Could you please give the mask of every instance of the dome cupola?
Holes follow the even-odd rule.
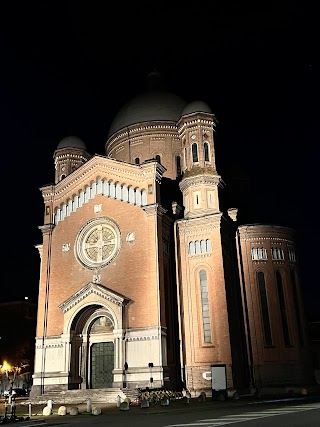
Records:
[[[91,156],[87,153],[85,144],[79,137],[75,136],[67,136],[62,139],[59,143],[54,153],[55,173],[55,182],[56,184],[69,175],[78,168],[89,160]]]

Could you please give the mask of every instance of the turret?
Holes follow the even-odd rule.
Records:
[[[79,138],[75,136],[70,136],[62,139],[58,145],[54,153],[55,171],[55,185],[59,182],[89,160],[92,157],[87,153],[85,143]]]
[[[216,171],[214,141],[214,134],[216,123],[216,119],[209,106],[203,102],[197,101],[189,104],[184,108],[181,118],[178,123],[178,130],[182,145],[182,161],[183,177],[180,183],[180,188],[183,194],[185,210],[185,218],[189,218],[205,216],[209,214],[220,212],[218,193],[218,186],[221,185],[221,178]]]

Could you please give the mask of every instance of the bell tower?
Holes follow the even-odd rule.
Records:
[[[86,152],[86,147],[83,141],[79,138],[75,136],[70,136],[62,139],[58,145],[54,153],[55,173],[55,184],[56,184],[81,166],[88,161],[92,157]]]
[[[216,171],[214,141],[214,133],[216,124],[216,120],[208,105],[202,102],[193,102],[186,107],[178,124],[178,129],[182,144],[182,161],[183,177],[180,183],[180,188],[183,194],[186,219],[205,216],[220,212],[218,192],[218,186],[222,186],[221,178]]]
[[[182,165],[183,175],[179,185],[183,195],[184,218],[176,221],[177,231],[176,239],[179,258],[179,276],[177,277],[183,323],[181,330],[185,345],[181,357],[184,368],[184,375],[188,382],[191,393],[204,386],[203,373],[210,371],[210,363],[221,363],[222,357],[226,367],[229,387],[232,387],[232,357],[228,316],[227,288],[231,287],[233,278],[229,279],[229,266],[231,259],[226,250],[226,242],[232,240],[232,219],[220,211],[219,196],[219,188],[223,184],[216,169],[214,139],[216,120],[208,105],[202,102],[194,102],[186,106],[177,125],[182,145]]]

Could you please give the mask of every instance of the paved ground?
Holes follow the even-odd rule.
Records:
[[[320,402],[320,393],[316,392],[305,396],[298,394],[294,396],[284,396],[266,395],[259,399],[252,396],[242,397],[238,400],[229,399],[223,402],[207,398],[205,402],[201,402],[196,398],[190,399],[188,404],[185,399],[170,402],[168,406],[164,406],[159,403],[152,404],[148,407],[143,408],[139,405],[130,405],[129,410],[130,414],[141,413],[141,411],[152,414],[162,412],[185,411],[187,407],[195,411],[202,410],[206,407],[225,408],[230,407],[230,409],[235,407],[252,403],[273,400],[287,401],[291,399],[294,400],[318,399]],[[58,409],[64,405],[58,404],[53,404],[52,411],[52,415],[44,416],[43,411],[46,405],[42,404],[30,406],[28,400],[24,398],[16,399],[16,416],[21,418],[18,425],[25,427],[40,425],[58,418],[62,421],[63,417],[58,414]],[[73,421],[77,422],[77,416],[72,416],[70,413],[74,407],[78,408],[79,415],[92,415],[87,411],[88,407],[86,402],[76,405],[66,404],[68,422]],[[98,404],[92,404],[92,407],[100,407],[103,415],[119,413],[123,409],[115,404],[100,403]],[[3,398],[0,401],[0,423],[6,423],[3,417],[5,412],[5,402]],[[11,414],[11,406],[7,406],[7,413]]]

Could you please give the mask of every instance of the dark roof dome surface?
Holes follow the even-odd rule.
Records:
[[[69,148],[78,148],[86,150],[86,146],[84,142],[79,138],[76,136],[70,136],[63,138],[59,143],[56,149]]]
[[[212,111],[208,104],[202,101],[196,100],[198,101],[193,101],[187,104],[183,110],[181,115],[185,115],[199,112],[208,113],[212,113]]]
[[[147,91],[135,97],[126,103],[119,111],[111,124],[108,134],[110,136],[121,129],[131,125],[149,121],[158,121],[162,120],[167,121],[177,121],[180,119],[182,111],[187,102],[180,97],[170,92],[165,91],[161,89],[160,84],[159,73],[155,71],[150,73],[147,80]]]

